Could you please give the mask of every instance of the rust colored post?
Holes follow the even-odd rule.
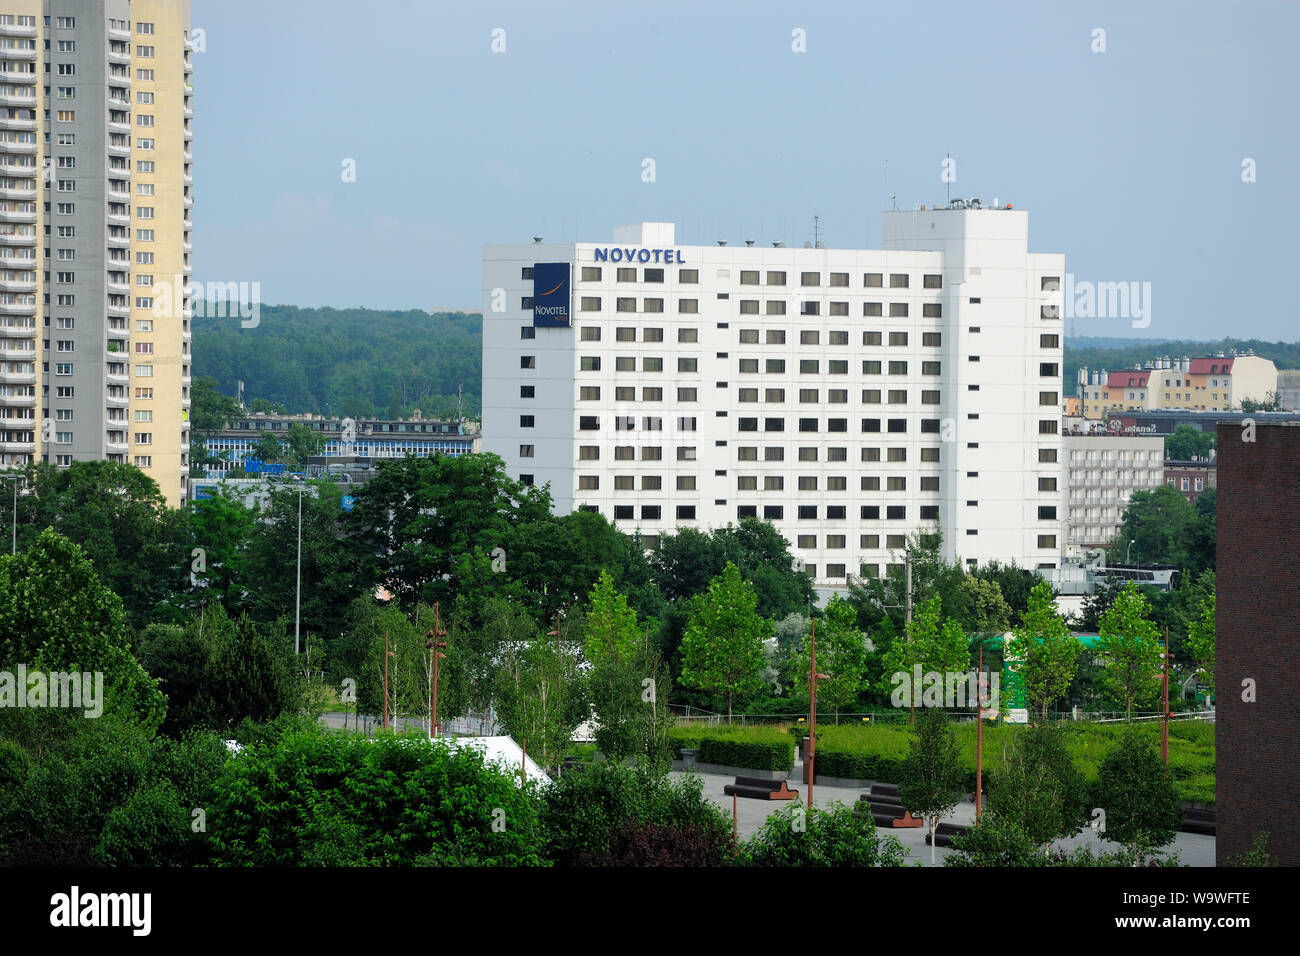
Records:
[[[982,700],[984,686],[983,655],[983,637],[980,641],[979,666],[979,679],[977,685],[977,746],[975,803],[976,807],[976,824],[978,825],[980,818],[982,806]]]
[[[1163,762],[1168,765],[1169,760],[1168,745],[1169,723],[1169,681],[1172,662],[1168,646],[1168,626],[1166,626],[1163,674],[1163,685],[1162,696],[1164,713],[1162,723],[1161,754]]]
[[[815,617],[811,622],[810,665],[810,724],[808,742],[806,750],[808,769],[808,807],[809,813],[813,808],[813,792],[815,780],[815,745],[816,723],[816,692],[817,678],[815,640]]]

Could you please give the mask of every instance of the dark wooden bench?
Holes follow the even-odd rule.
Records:
[[[724,787],[724,794],[747,798],[770,800],[792,800],[798,798],[798,792],[788,788],[786,779],[774,780],[737,776],[734,783]]]
[[[934,846],[939,847],[951,847],[953,838],[968,833],[972,827],[967,825],[944,823],[940,823],[935,833]],[[931,836],[927,831],[925,841],[928,846],[931,841]]]
[[[891,793],[876,793],[874,785],[872,791],[859,797],[859,806],[866,804],[866,812],[870,812],[877,826],[896,828],[908,828],[921,826],[922,822],[911,817],[898,797],[896,787],[890,787]]]
[[[1199,808],[1185,808],[1184,813],[1184,818],[1179,827],[1180,832],[1214,836],[1217,835],[1217,814],[1215,810]]]

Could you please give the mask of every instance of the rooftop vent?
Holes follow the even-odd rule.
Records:
[[[543,237],[539,236],[534,236],[532,241],[536,244],[539,244],[543,242]]]
[[[754,246],[755,241],[751,239],[746,239],[745,243],[748,248]]]
[[[772,245],[775,248],[783,248],[785,244],[783,241],[773,241]]]
[[[727,241],[725,240],[717,240],[717,245],[721,247],[723,247],[727,245]]]

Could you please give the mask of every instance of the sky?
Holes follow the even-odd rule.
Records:
[[[480,309],[482,245],[529,240],[607,242],[615,225],[645,220],[676,222],[678,244],[811,239],[814,215],[828,247],[879,248],[888,194],[900,210],[971,195],[1029,210],[1030,251],[1063,253],[1074,281],[1150,283],[1149,324],[1138,329],[1126,318],[1067,319],[1067,334],[1202,339],[1300,340],[1300,309],[1291,293],[1300,218],[1300,67],[1293,43],[1300,32],[1300,3],[1292,2],[773,2],[443,2],[439,0],[193,0],[192,26],[204,30],[195,61],[195,282],[257,281],[264,304],[402,309]],[[955,183],[941,181],[947,156],[955,160]]]

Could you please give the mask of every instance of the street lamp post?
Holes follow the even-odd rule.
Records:
[[[1129,557],[1131,553],[1131,549],[1135,541],[1131,539],[1126,550],[1126,559],[1125,564],[1129,563]]]
[[[300,611],[301,589],[301,542],[302,520],[302,496],[304,485],[300,480],[298,491],[298,519],[297,542],[297,564],[295,610],[295,655],[300,654]]]
[[[437,712],[439,669],[439,661],[447,656],[441,650],[447,647],[446,641],[439,639],[447,637],[447,630],[440,625],[439,603],[435,601],[434,627],[426,632],[426,649],[431,650],[433,655],[433,674],[430,698],[430,741],[437,735]]]

